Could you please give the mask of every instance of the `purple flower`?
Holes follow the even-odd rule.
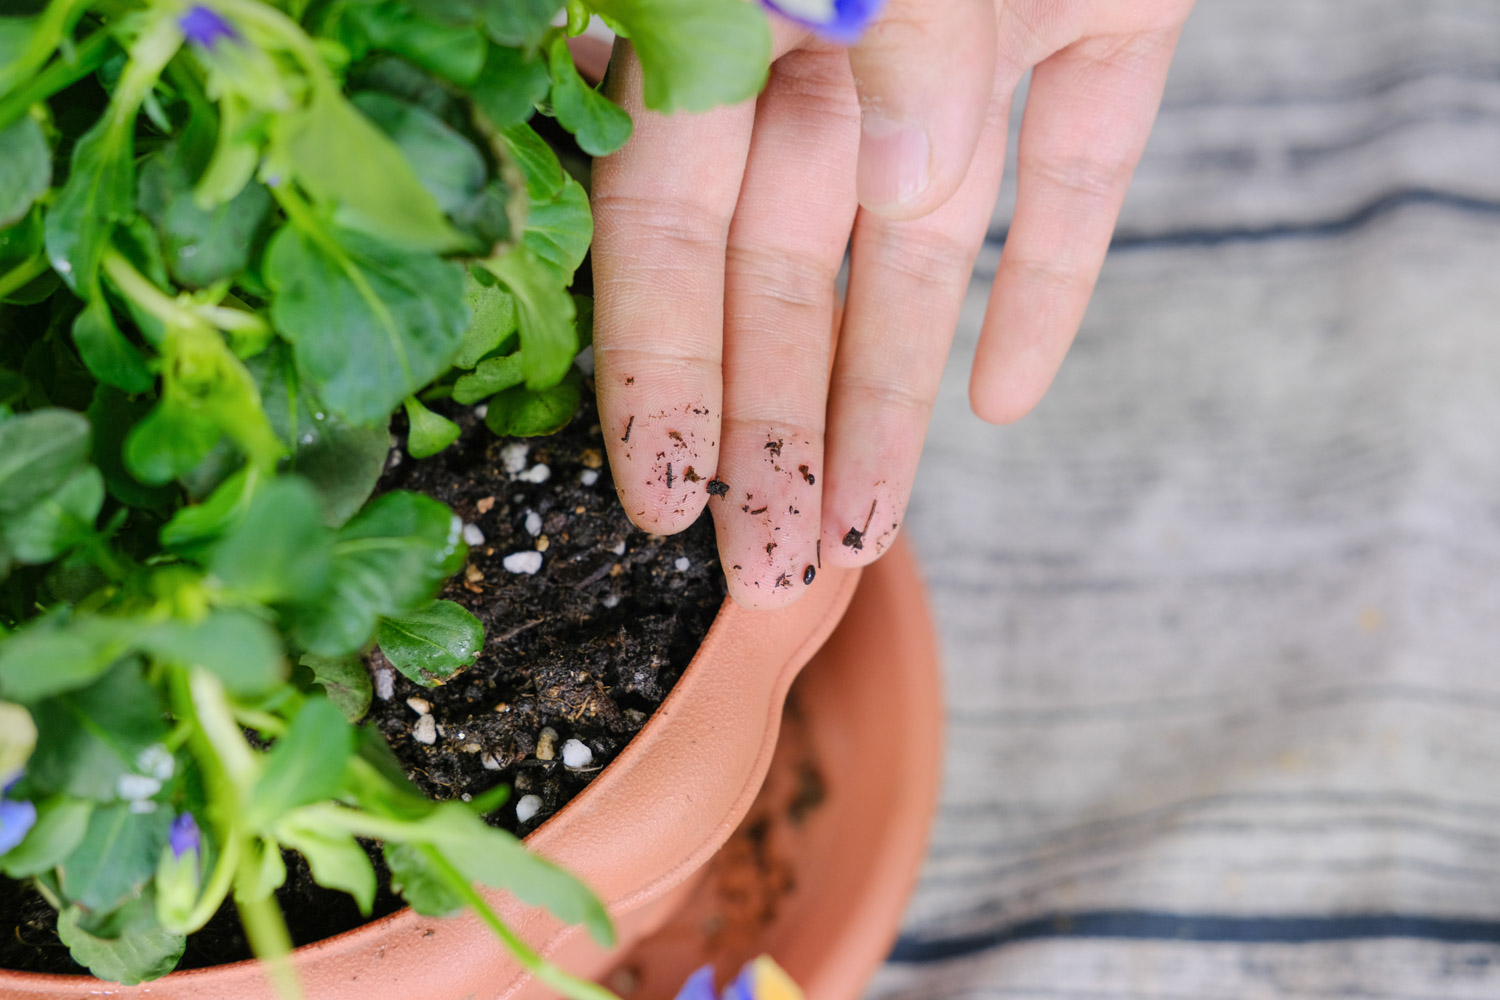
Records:
[[[187,851],[199,852],[201,848],[200,831],[191,813],[182,813],[173,820],[169,834],[169,844],[175,859],[180,860]]]
[[[0,791],[0,855],[5,854],[20,844],[36,821],[37,813],[35,804],[27,800],[14,800],[7,797],[21,777],[19,772]]]
[[[803,994],[780,967],[767,956],[761,956],[745,965],[736,979],[724,989],[721,1000],[803,1000]],[[676,1000],[715,1000],[713,971],[711,966],[704,966],[691,975],[677,995]]]
[[[178,24],[186,38],[195,45],[211,50],[222,40],[237,41],[240,36],[233,26],[214,10],[203,5],[194,5],[179,20]]]
[[[877,16],[886,0],[761,0],[764,6],[793,21],[808,26],[821,36],[841,44],[849,45],[857,41],[865,29]]]
[[[687,980],[674,1000],[716,1000],[715,995],[713,970],[711,966],[704,966],[692,974]]]

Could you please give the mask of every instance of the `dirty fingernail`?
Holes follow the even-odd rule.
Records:
[[[866,111],[862,119],[862,132],[857,165],[857,190],[861,205],[873,209],[898,206],[920,195],[928,186],[930,146],[926,131],[917,125],[896,121],[874,111]]]

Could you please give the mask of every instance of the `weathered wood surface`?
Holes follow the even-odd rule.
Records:
[[[1012,199],[1008,185],[965,312],[906,526],[925,561],[945,645],[951,726],[943,805],[928,863],[895,955],[869,994],[880,1000],[971,998],[1138,1000],[1298,997],[1500,997],[1500,5],[1490,0],[1202,0],[1185,33],[1160,118],[1081,334],[1057,384],[1038,411],[1012,428],[989,428],[967,412],[966,372]]]

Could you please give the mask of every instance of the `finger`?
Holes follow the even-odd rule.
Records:
[[[743,604],[761,608],[790,603],[816,580],[823,464],[823,439],[836,280],[856,210],[853,182],[860,119],[847,60],[841,50],[823,48],[797,51],[777,61],[757,109],[754,133],[738,207],[729,233],[725,279],[724,412],[719,477],[729,492],[710,501],[731,595]]]
[[[996,17],[992,0],[894,0],[849,54],[863,113],[857,175],[858,200],[864,209],[892,218],[912,219],[925,215],[944,203],[962,183],[979,137],[995,78]]]
[[[950,201],[928,217],[912,221],[891,221],[861,210],[854,233],[846,307],[830,391],[828,445],[828,484],[823,497],[822,554],[824,561],[843,566],[863,565],[877,558],[894,539],[903,518],[927,426],[958,316],[999,190],[1007,132],[1006,119],[1015,78],[1007,78],[998,85],[968,176]]]
[[[1081,321],[1105,255],[1133,170],[1141,155],[1158,106],[1177,32],[1173,30],[1144,35],[1086,40],[1059,51],[1035,68],[1019,139],[1016,209],[997,273],[972,372],[970,394],[975,413],[996,424],[1014,421],[1031,410],[1049,387]]]
[[[629,517],[644,530],[667,534],[685,528],[699,515],[706,500],[705,486],[717,464],[721,395],[724,251],[745,160],[754,110],[752,103],[697,115],[669,117],[646,111],[640,101],[640,64],[622,43],[610,72],[611,94],[634,118],[634,136],[620,152],[595,162],[593,177],[596,383],[600,412],[616,486]],[[696,470],[692,479],[682,474],[688,466]]]

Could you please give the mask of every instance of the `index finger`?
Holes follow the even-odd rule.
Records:
[[[719,427],[722,414],[722,351],[725,247],[730,222],[737,201],[753,122],[754,101],[697,115],[666,116],[646,110],[642,102],[640,64],[626,43],[618,42],[608,89],[634,120],[634,135],[622,150],[595,163],[593,178],[595,309],[595,376],[601,421],[617,488],[628,515],[641,528],[658,533],[675,533],[691,524],[703,509],[718,461]]]

